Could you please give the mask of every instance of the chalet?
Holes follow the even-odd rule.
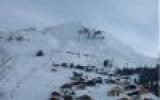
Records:
[[[124,79],[128,80],[129,78],[129,76],[121,76],[122,79]]]
[[[130,80],[129,76],[122,76],[118,78],[122,79],[119,81],[124,82],[130,82]]]
[[[111,73],[109,73],[108,76],[111,77],[115,76],[115,74]]]
[[[141,95],[141,99],[139,100],[158,100],[160,99],[151,93],[144,93],[146,94]]]
[[[109,91],[108,91],[107,95],[110,96],[119,96],[122,91],[123,90],[119,87],[115,87],[113,88]]]
[[[56,72],[58,70],[54,68],[50,70],[53,72]]]
[[[86,66],[85,69],[86,72],[89,72],[94,71],[94,66]]]
[[[131,91],[133,92],[125,93],[134,100],[140,100],[140,92],[138,91]]]
[[[108,84],[116,84],[116,81],[111,79],[104,79],[104,82]]]
[[[96,73],[103,75],[107,75],[109,73],[106,71],[100,71]]]
[[[72,89],[72,85],[68,84],[65,84],[60,87],[62,89]]]
[[[128,96],[123,96],[118,99],[119,100],[132,100],[132,98]]]
[[[150,93],[149,89],[146,87],[141,86],[139,87],[140,93],[141,94],[143,94]]]
[[[64,62],[60,65],[65,68],[68,67],[68,64]]]
[[[85,90],[86,88],[87,87],[83,84],[79,84],[79,86],[78,84],[76,88],[78,89],[76,90]]]
[[[126,94],[129,96],[139,96],[140,94],[140,92],[138,91],[134,91]]]
[[[66,96],[74,95],[75,93],[72,88],[72,85],[70,84],[65,84],[60,87],[60,88],[63,95]]]
[[[86,83],[83,81],[76,81],[69,83],[73,86],[80,85]]]
[[[95,80],[95,82],[100,84],[104,82],[103,81],[101,77],[97,77],[93,79]]]
[[[95,80],[93,79],[91,80],[89,80],[83,84],[87,85],[85,86],[95,86],[96,84]]]
[[[50,100],[60,100],[61,96],[61,94],[59,92],[55,91],[51,93],[51,98],[48,99]]]
[[[86,95],[84,95],[77,97],[76,100],[93,100],[90,96]]]
[[[72,96],[71,95],[67,95],[63,97],[63,100],[74,100]]]
[[[115,80],[118,76],[118,74],[112,73],[111,72],[109,73],[108,74],[109,79]]]
[[[108,70],[104,69],[106,68],[100,68],[102,69],[98,69],[97,72],[99,74],[103,75],[107,75],[108,74]]]
[[[121,93],[117,90],[114,89],[107,92],[108,97],[109,96],[119,96],[120,94]]]
[[[70,78],[73,80],[80,81],[84,81],[83,74],[82,73],[74,72],[73,71],[73,76]]]
[[[133,100],[127,97],[123,97],[118,99],[119,100]]]
[[[59,65],[61,64],[57,64],[53,63],[52,66],[57,67],[61,66]]]
[[[129,85],[125,87],[125,90],[136,90],[137,89],[137,85],[131,84],[133,85]]]
[[[129,81],[125,79],[121,79],[121,77],[119,81],[118,79],[118,84],[124,87],[128,87],[130,85],[130,81]],[[116,79],[116,81],[117,81],[117,80]]]
[[[78,64],[78,65],[75,66],[76,69],[80,69],[81,70],[85,69],[86,66],[83,66]]]

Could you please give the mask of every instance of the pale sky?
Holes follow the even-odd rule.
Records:
[[[119,39],[123,42],[129,45],[137,51],[141,53],[155,58],[158,54],[158,0],[0,0],[0,30],[6,29],[10,29],[19,28],[27,25],[29,26],[34,25],[42,27],[47,26],[56,25],[62,23],[73,21],[81,21],[92,26],[97,27],[111,33],[111,34]]]

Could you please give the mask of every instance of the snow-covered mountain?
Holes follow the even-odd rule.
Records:
[[[98,60],[111,59],[113,59],[115,63],[121,67],[124,65],[122,64],[128,63],[134,66],[142,64],[146,63],[145,62],[148,58],[135,52],[132,48],[122,43],[118,40],[116,39],[110,34],[102,31],[100,34],[96,35],[96,38],[92,38],[94,35],[95,29],[93,29],[83,26],[83,24],[79,22],[70,22],[72,23],[63,24],[58,26],[45,28],[42,30],[37,30],[36,28],[32,27],[27,28],[14,31],[1,33],[2,40],[1,44],[2,48],[4,46],[8,52],[9,53],[13,53],[14,55],[17,53],[21,53],[25,54],[25,52],[34,52],[34,50],[38,50],[40,49],[44,50],[45,53],[54,53],[54,51],[58,51],[62,53],[68,52],[72,52],[76,54],[88,55],[90,56],[82,57],[78,58],[85,61],[86,61],[86,59],[90,60],[90,58]],[[7,39],[8,37],[13,38],[19,37],[23,37],[25,40],[21,42],[13,41],[9,42],[3,41],[3,38]],[[79,31],[83,31],[84,28],[88,29],[91,35],[91,38],[87,38],[87,34],[80,34]]]
[[[45,100],[46,97],[39,97],[38,94],[42,94],[45,91],[50,91],[53,86],[52,81],[56,87],[60,85],[65,82],[70,75],[72,71],[62,71],[56,74],[52,74],[48,69],[52,64],[53,62],[57,63],[61,63],[65,62],[78,64],[85,65],[92,65],[96,66],[101,67],[105,59],[109,59],[112,60],[114,67],[121,67],[125,66],[132,67],[141,65],[146,63],[149,59],[149,58],[137,53],[130,47],[122,43],[118,40],[114,38],[111,34],[101,31],[87,27],[79,22],[72,22],[52,27],[48,27],[41,30],[39,30],[34,27],[30,27],[13,31],[4,32],[0,32],[0,71],[3,71],[4,78],[1,78],[0,83],[0,88],[2,87],[6,93],[4,97],[10,97],[11,100],[21,100],[26,97],[31,96],[25,100]],[[35,56],[39,50],[43,51],[44,55],[43,57],[39,57]],[[38,88],[41,87],[41,91],[37,91]],[[63,74],[67,74],[61,77],[58,76]],[[52,79],[57,80],[53,82]],[[47,94],[43,95],[47,97]]]
[[[87,54],[93,56],[94,56],[98,59],[103,60],[108,58],[110,59],[114,59],[116,64],[120,65],[118,66],[123,66],[123,64],[128,63],[129,63],[134,66],[144,64],[149,58],[146,57],[134,51],[132,48],[115,38],[110,34],[103,31],[101,31],[101,34],[98,34],[97,37],[102,35],[103,38],[88,39],[86,35],[87,34],[79,34],[79,31],[84,29],[85,28],[89,29],[91,35],[93,34],[94,36],[94,32],[97,30],[87,27],[83,26],[83,24],[79,22],[73,22],[71,23],[63,24],[56,27],[50,27],[43,30],[46,34],[50,35],[55,38],[58,39],[61,46],[59,47],[63,47],[66,48],[62,50],[64,50],[78,53]]]

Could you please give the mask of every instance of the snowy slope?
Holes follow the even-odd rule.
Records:
[[[81,22],[73,22],[71,23],[64,24],[54,27],[50,27],[43,30],[44,33],[52,35],[53,37],[58,39],[60,42],[61,47],[64,47],[66,51],[71,51],[79,53],[82,53],[95,56],[97,58],[102,60],[108,58],[113,59],[111,58],[115,59],[115,63],[118,65],[124,66],[122,65],[125,63],[129,63],[133,66],[144,64],[149,58],[146,57],[136,52],[130,47],[129,46],[122,43],[118,40],[114,38],[111,34],[105,32],[101,33],[104,35],[104,40],[100,40],[96,39],[95,40],[89,39],[84,39],[79,37],[83,37],[78,34],[78,31],[85,27]],[[96,29],[88,28],[91,32],[92,34],[95,30]]]
[[[73,62],[77,64],[86,65],[94,65],[100,67],[102,66],[104,59],[113,59],[114,63],[114,67],[123,67],[126,63],[130,64],[127,66],[137,66],[144,63],[148,58],[141,55],[137,53],[129,47],[114,38],[114,37],[107,33],[103,32],[104,39],[88,39],[84,36],[79,35],[78,31],[84,28],[85,26],[78,22],[74,22],[65,24],[53,27],[49,27],[39,30],[33,27],[30,27],[13,31],[4,32],[0,32],[0,59],[5,59],[6,63],[0,66],[0,70],[3,70],[3,79],[0,80],[0,88],[4,88],[0,92],[2,100],[47,100],[49,94],[53,88],[56,89],[61,85],[69,81],[69,77],[71,76],[72,70],[60,69],[57,73],[50,72],[53,62],[59,63],[66,62]],[[42,50],[44,53],[44,57],[36,57],[35,55],[38,50]],[[92,33],[96,30],[88,27],[91,33]],[[100,90],[102,92],[104,91],[102,86]],[[1,61],[2,64],[5,61]],[[97,93],[91,93],[93,95]],[[115,100],[113,97],[111,100]]]
[[[74,22],[65,24],[53,27],[49,27],[42,30],[37,30],[36,28],[32,27],[27,28],[14,31],[5,33],[1,33],[3,37],[5,37],[11,35],[14,37],[18,36],[22,36],[24,37],[26,41],[22,43],[18,43],[15,41],[7,43],[3,42],[1,43],[3,47],[5,43],[5,48],[10,48],[13,50],[8,52],[11,53],[15,50],[14,53],[18,51],[18,53],[26,51],[31,52],[34,50],[38,49],[42,49],[46,50],[47,54],[49,49],[51,52],[52,50],[56,51],[57,50],[62,52],[66,52],[68,51],[70,52],[83,54],[90,55],[93,59],[93,55],[96,59],[103,60],[108,58],[111,59],[113,58],[116,64],[116,65],[123,66],[123,64],[128,63],[129,63],[133,66],[144,64],[146,60],[148,58],[144,56],[137,53],[128,46],[122,43],[116,39],[108,33],[103,32],[102,34],[104,35],[104,39],[88,39],[84,38],[83,39],[84,35],[83,36],[78,33],[78,31],[83,29],[84,26],[79,22]],[[88,28],[92,34],[96,30],[89,28]],[[16,50],[20,48],[25,50]],[[83,57],[87,59],[89,58],[87,57]],[[11,49],[7,49],[5,50],[10,50]],[[8,46],[11,45],[13,46]],[[22,47],[24,46],[25,48]]]

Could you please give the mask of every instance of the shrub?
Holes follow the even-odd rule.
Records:
[[[21,36],[20,36],[16,37],[17,42],[18,41],[21,41],[25,39]]]
[[[56,69],[51,69],[52,72],[56,72],[58,70]]]
[[[12,41],[13,40],[13,36],[9,36],[7,39],[7,41]]]
[[[66,64],[65,62],[61,64],[61,66],[66,67],[67,67],[67,62]]]
[[[76,69],[81,69],[81,70],[85,69],[85,66],[81,66],[80,64],[77,64]]]
[[[42,50],[38,50],[38,53],[37,51],[36,56],[40,56],[38,57],[43,56],[44,56],[44,54]]]
[[[74,68],[74,64],[72,62],[70,65],[70,68]]]
[[[90,80],[86,82],[85,81],[85,85],[90,86],[95,86],[96,84],[95,80],[93,79],[94,80]]]

